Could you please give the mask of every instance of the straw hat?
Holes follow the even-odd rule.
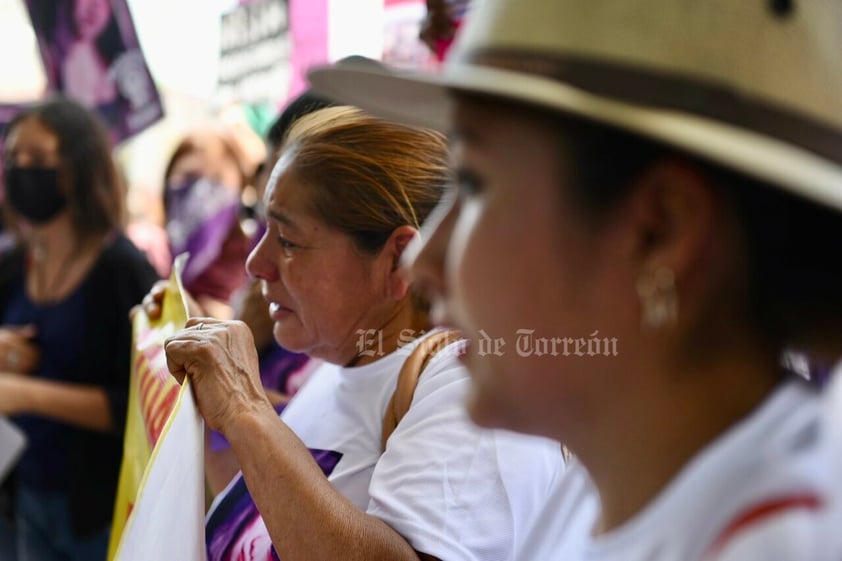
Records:
[[[474,0],[463,30],[447,63],[439,73],[429,75],[390,73],[346,66],[316,68],[308,76],[316,92],[387,118],[447,130],[451,90],[481,93],[576,115],[625,129],[688,151],[842,211],[842,0]]]

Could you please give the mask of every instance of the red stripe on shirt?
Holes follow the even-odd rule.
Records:
[[[741,532],[762,521],[787,511],[799,509],[815,511],[823,507],[823,501],[819,496],[811,494],[802,494],[768,500],[758,504],[745,511],[724,528],[712,545],[705,558],[709,558],[721,552],[725,545]]]

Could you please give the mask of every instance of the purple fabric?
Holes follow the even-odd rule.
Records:
[[[185,285],[189,285],[205,271],[218,257],[231,230],[237,222],[239,206],[239,198],[234,190],[226,186],[203,177],[192,177],[181,185],[169,186],[167,194],[167,231],[172,256],[176,256],[186,251],[191,254],[183,272],[182,280]]]
[[[96,37],[89,37],[76,31],[75,0],[26,0],[25,4],[37,39],[49,90],[60,91],[99,113],[108,129],[110,139],[115,144],[141,132],[164,117],[164,108],[140,45],[127,0],[111,0],[105,5],[108,12],[103,27],[96,31]],[[82,57],[87,63],[80,63],[78,56],[80,50],[87,53],[93,52],[94,56]]]
[[[196,298],[207,297],[223,302],[230,302],[234,293],[246,284],[248,277],[245,266],[253,242],[245,236],[239,227],[235,226],[231,231],[229,236],[225,240],[215,260],[206,267],[198,277],[185,284],[187,291]]]
[[[271,346],[261,354],[260,363],[260,375],[263,386],[287,394],[292,394],[286,383],[291,376],[302,368],[310,360],[306,355],[289,351],[273,342]]]
[[[235,543],[241,540],[260,515],[243,478],[239,477],[206,522],[206,537],[207,561],[236,561],[232,556],[232,549]],[[331,474],[342,457],[340,452],[326,450],[310,449],[311,453],[326,477]],[[273,546],[270,559],[274,561],[280,560]]]

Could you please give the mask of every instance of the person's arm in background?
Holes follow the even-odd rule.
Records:
[[[115,427],[114,420],[111,415],[108,398],[104,389],[98,386],[66,383],[21,376],[14,374],[0,373],[0,414],[9,415],[27,414],[47,417],[79,427],[104,432],[111,432]]]

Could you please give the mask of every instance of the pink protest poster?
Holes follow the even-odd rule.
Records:
[[[391,66],[408,69],[429,69],[435,67],[435,61],[432,53],[420,39],[420,30],[427,11],[426,2],[422,0],[385,0],[384,9],[383,48],[382,61]]]
[[[162,104],[139,44],[126,0],[25,0],[38,42],[49,86],[52,90],[61,92],[98,111],[110,129],[112,141],[116,144],[145,129],[159,120],[163,115]]]
[[[289,0],[289,8],[290,30],[292,45],[290,60],[291,74],[290,86],[285,99],[281,99],[283,105],[307,88],[306,72],[310,67],[328,63],[328,15],[329,5],[328,0]]]

